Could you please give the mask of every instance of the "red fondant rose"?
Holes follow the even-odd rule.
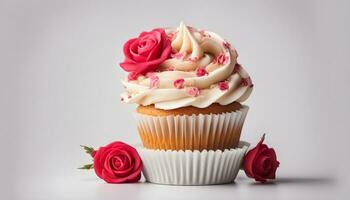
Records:
[[[276,153],[275,152],[273,148],[269,148],[266,144],[263,144],[264,139],[265,137],[265,133],[257,145],[257,146],[250,150],[246,155],[243,162],[243,167],[245,172],[247,176],[253,178],[257,181],[262,182],[266,182],[268,178],[269,179],[275,179],[275,175],[277,168],[279,165],[279,161],[277,161]]]
[[[104,147],[100,147],[93,156],[94,160],[93,167],[97,176],[104,180],[108,183],[117,183],[136,182],[141,178],[142,163],[141,159],[136,149],[122,142],[117,142],[110,143],[110,144]]]
[[[125,61],[119,64],[126,72],[132,72],[135,76],[140,74],[144,75],[148,72],[154,71],[158,68],[160,64],[168,58],[171,52],[171,43],[166,34],[164,29],[155,29],[149,32],[143,32],[136,38],[131,39],[124,44],[123,50],[125,57]]]

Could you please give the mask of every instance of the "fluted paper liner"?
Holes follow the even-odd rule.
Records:
[[[192,151],[188,150],[184,151],[164,150],[153,150],[142,147],[136,147],[141,157],[143,164],[143,171],[146,181],[159,184],[182,185],[200,185],[221,184],[233,182],[237,175],[241,165],[244,156],[250,144],[241,140],[238,147],[234,149],[227,149],[223,151],[219,150],[213,151],[214,150]]]
[[[210,114],[166,116],[152,116],[136,113],[137,125],[138,131],[144,146],[149,149],[182,150],[214,150],[221,149],[221,150],[233,148],[237,146],[239,141],[243,124],[249,108],[248,106],[243,106],[239,110],[220,114]]]

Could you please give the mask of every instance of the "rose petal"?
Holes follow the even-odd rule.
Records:
[[[113,173],[113,169],[111,168],[110,161],[113,156],[113,154],[115,150],[111,149],[106,149],[106,150],[103,156],[102,155],[103,164],[103,168],[110,173],[114,174]]]
[[[143,38],[139,41],[138,46],[138,54],[142,55],[143,56],[147,57],[151,50],[155,48],[154,47],[159,43],[153,38]]]
[[[124,165],[124,159],[126,158],[119,156],[113,156],[113,157],[110,161],[110,163],[112,170],[118,170],[118,169],[123,167]]]
[[[113,172],[116,176],[121,177],[128,176],[133,169],[133,158],[128,151],[122,148],[119,148],[112,151],[111,154],[113,154],[113,157],[117,157],[122,161],[122,165],[118,167],[118,169],[113,170]]]
[[[272,163],[272,165],[271,169],[267,175],[265,176],[269,179],[275,179],[275,175],[276,171],[279,166],[280,163],[279,162],[277,159],[276,154],[273,148],[269,148],[267,151],[268,154],[271,159]]]
[[[135,40],[130,46],[130,54],[133,56],[129,58],[131,59],[135,62],[144,62],[146,61],[146,57],[138,53],[139,40]]]
[[[104,169],[103,171],[102,169],[102,177],[103,177],[102,179],[106,181],[108,183],[122,183],[121,179],[120,178],[115,176],[114,173],[110,173],[110,172]]]
[[[245,172],[248,177],[254,178],[253,165],[254,162],[258,153],[259,153],[260,149],[262,146],[263,140],[264,142],[264,137],[262,137],[258,144],[246,154],[243,163],[243,167]]]
[[[248,177],[254,178],[253,168],[253,164],[255,157],[256,153],[257,155],[258,149],[257,147],[256,147],[252,149],[245,155],[243,163],[243,167],[245,172]]]
[[[129,155],[133,157],[134,167],[134,169],[137,169],[142,168],[142,162],[141,158],[136,150],[137,149],[132,148],[128,148]]]
[[[123,52],[126,59],[131,59],[132,57],[131,53],[130,52],[130,48],[131,44],[133,44],[136,40],[137,42],[137,38],[133,38],[129,40],[124,44],[123,48]]]
[[[107,168],[110,168],[113,172],[128,169],[132,162],[132,159],[128,153],[128,152],[122,149],[116,148],[112,150],[111,150],[106,158],[106,164],[108,161],[109,167]],[[118,161],[119,166],[114,165],[115,161]]]
[[[128,75],[128,81],[130,81],[137,80],[137,79],[139,76],[139,74],[135,72],[130,72]]]
[[[160,57],[161,55],[162,45],[161,41],[160,43],[155,44],[153,48],[154,49],[151,49],[148,53],[148,55],[146,61],[148,61],[156,59]]]
[[[147,57],[145,61],[148,61],[153,60],[159,57],[161,53],[162,43],[162,32],[159,30],[155,29],[150,32],[141,34],[140,37],[143,38],[151,39],[154,41],[154,45],[142,54],[143,55]],[[165,35],[165,31],[163,34]]]
[[[265,177],[267,173],[268,175],[270,168],[271,170],[271,161],[269,157],[267,156],[259,156],[255,161],[253,170],[255,175],[260,175],[258,176]],[[269,166],[266,166],[266,163],[269,163]]]
[[[101,164],[101,154],[103,154],[103,147],[101,147],[96,153],[94,157],[94,162],[93,164],[95,173],[98,177],[102,179],[102,170],[103,168]]]
[[[164,29],[154,29],[148,32],[145,31],[140,34],[138,38],[142,38],[148,36],[148,35],[152,35],[152,37],[153,37],[155,41],[159,42],[161,39],[161,35],[164,34],[165,34],[165,33]]]
[[[276,154],[273,148],[269,148],[266,144],[265,147],[263,150],[262,149],[259,155],[260,156],[266,156],[270,157],[274,160],[278,159],[276,158]]]

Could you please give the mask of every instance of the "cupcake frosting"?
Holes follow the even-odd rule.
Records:
[[[231,45],[218,35],[212,32],[202,30],[198,30],[181,23],[179,27],[175,29],[171,28],[163,29],[171,43],[172,52],[167,59],[160,63],[156,70],[138,75],[135,79],[125,78],[122,82],[125,87],[126,91],[121,94],[122,101],[129,103],[134,103],[146,106],[147,105],[154,104],[156,108],[167,110],[189,106],[204,108],[214,103],[218,103],[222,105],[226,105],[235,102],[243,102],[248,98],[252,91],[253,85],[249,76],[240,64],[237,63],[237,52]]]

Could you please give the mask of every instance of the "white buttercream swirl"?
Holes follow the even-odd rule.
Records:
[[[148,76],[140,76],[137,80],[133,81],[123,80],[122,82],[126,89],[122,95],[122,100],[128,103],[136,103],[144,106],[154,104],[156,108],[168,110],[188,106],[204,108],[214,103],[218,103],[222,105],[226,105],[235,102],[243,102],[248,98],[252,91],[253,86],[247,73],[241,66],[237,64],[237,54],[234,48],[230,47],[226,41],[216,34],[208,31],[200,31],[181,23],[178,29],[167,29],[166,31],[170,38],[174,34],[171,45],[173,49],[174,55],[162,63],[158,71]],[[193,96],[189,95],[188,90],[192,87],[197,87],[200,91],[199,96]],[[184,79],[183,88],[178,89],[174,87],[174,81],[178,79]],[[208,73],[203,76],[197,76],[195,71],[199,68],[205,69]],[[152,79],[151,77],[156,77],[160,84],[155,88],[150,86]],[[224,81],[228,84],[228,89],[222,90],[217,84]]]

